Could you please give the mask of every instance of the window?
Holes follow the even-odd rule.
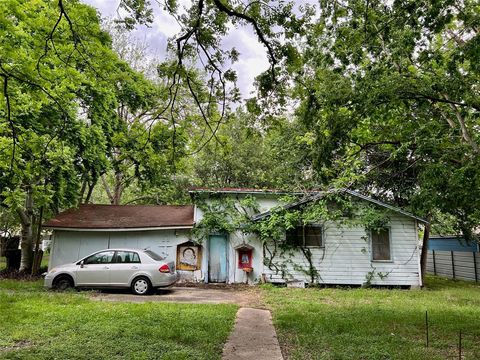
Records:
[[[306,225],[302,226],[299,226],[286,232],[286,241],[290,244],[296,246],[319,247],[323,246],[322,235],[322,230],[321,226],[317,225]]]
[[[154,260],[159,261],[164,260],[165,258],[150,250],[145,250],[144,252],[151,258]]]
[[[140,263],[140,259],[138,253],[134,252],[126,251],[117,251],[115,261],[115,263]]]
[[[377,230],[371,230],[372,254],[372,260],[377,261],[391,261],[390,240],[390,232],[388,228]]]
[[[102,264],[111,263],[114,255],[114,251],[104,251],[106,252],[101,252],[88,257],[84,260],[84,264]]]

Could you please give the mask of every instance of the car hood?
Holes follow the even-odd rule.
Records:
[[[52,268],[56,269],[59,269],[72,267],[76,266],[76,262],[72,262],[74,263],[69,263],[55,266]]]

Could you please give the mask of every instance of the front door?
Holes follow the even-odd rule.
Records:
[[[227,239],[225,235],[211,235],[209,239],[209,264],[208,268],[209,280],[210,282],[217,283],[226,282],[227,278]]]

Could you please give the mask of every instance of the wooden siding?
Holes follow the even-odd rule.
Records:
[[[338,223],[330,222],[325,225],[324,232],[324,248],[311,248],[313,266],[318,269],[319,276],[318,283],[329,284],[342,284],[361,285],[366,282],[370,272],[376,271],[370,282],[375,285],[403,285],[416,286],[420,285],[419,268],[419,258],[416,223],[414,219],[401,215],[393,215],[389,225],[391,233],[391,250],[392,262],[371,261],[371,245],[369,235],[363,227],[342,227]],[[287,273],[285,277],[264,265],[264,272],[268,282],[283,282],[287,280],[298,280],[310,283],[312,279],[301,269],[308,270],[309,264],[301,250],[289,251],[282,256],[278,256],[273,260],[280,266],[284,266]],[[378,273],[389,274],[381,280]],[[267,247],[272,251],[273,247],[272,243]]]

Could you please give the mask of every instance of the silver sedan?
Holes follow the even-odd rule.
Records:
[[[178,275],[176,271],[174,262],[166,262],[164,258],[149,250],[129,249],[106,249],[92,254],[72,263],[59,266],[51,269],[45,276],[45,287],[63,290],[73,287],[102,288],[130,288],[135,295],[145,295],[151,293],[154,288],[168,287],[174,284],[178,279]]]

